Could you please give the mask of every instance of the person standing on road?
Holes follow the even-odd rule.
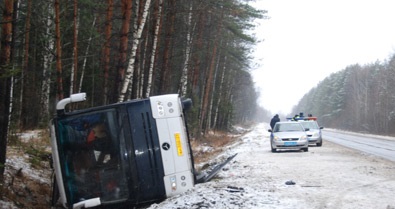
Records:
[[[279,116],[277,113],[271,120],[270,123],[271,128],[273,129],[275,124],[280,121]]]

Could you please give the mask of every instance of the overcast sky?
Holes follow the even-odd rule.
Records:
[[[256,68],[253,72],[254,79],[261,94],[259,102],[262,106],[273,113],[294,114],[290,112],[293,106],[297,104],[303,95],[332,73],[339,71],[350,65],[358,63],[363,65],[379,61],[386,61],[395,51],[395,0],[257,0],[254,4],[257,8],[269,11],[267,15],[271,19],[261,20],[255,32],[260,41],[254,53]]]

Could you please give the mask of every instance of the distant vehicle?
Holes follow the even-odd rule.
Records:
[[[299,121],[302,125],[304,128],[308,128],[309,130],[307,132],[309,143],[310,144],[314,144],[319,147],[322,146],[323,142],[322,135],[322,131],[323,127],[320,127],[317,122],[318,121],[312,120],[299,120]]]
[[[267,131],[271,132],[270,138],[271,144],[271,152],[275,152],[279,149],[302,150],[308,153],[308,147],[309,143],[308,138],[306,131],[309,131],[309,129],[302,126],[302,124],[296,121],[287,121],[285,122],[277,122],[273,129],[274,130],[270,129]]]

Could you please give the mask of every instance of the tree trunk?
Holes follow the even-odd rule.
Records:
[[[130,56],[128,67],[127,69],[125,78],[123,82],[121,92],[119,97],[118,102],[120,102],[124,101],[125,96],[127,92],[128,86],[132,80],[133,78],[134,69],[134,65],[136,57],[137,46],[138,46],[141,35],[146,22],[146,19],[149,11],[149,7],[151,0],[147,0],[144,9],[142,20],[138,28],[137,32],[133,38],[133,45],[131,53],[131,58]]]
[[[111,40],[112,26],[112,19],[114,7],[113,2],[113,0],[107,0],[107,9],[105,25],[105,41],[103,53],[103,60],[104,70],[103,75],[104,73],[103,84],[103,89],[104,93],[103,104],[107,104],[109,100],[108,90],[109,91],[108,87],[108,83],[110,64],[110,55],[111,43],[110,38]],[[117,92],[116,87],[113,93],[114,94]],[[117,82],[114,83],[117,84]],[[112,98],[111,101],[113,100]]]
[[[198,94],[198,83],[199,79],[201,62],[201,57],[202,59],[201,53],[203,46],[203,40],[204,28],[206,19],[205,15],[201,12],[199,13],[198,30],[197,39],[195,43],[196,44],[194,48],[193,62],[192,81],[192,94]]]
[[[207,120],[209,120],[209,118],[207,114],[208,106],[210,102],[209,100],[210,100],[209,96],[211,91],[212,91],[213,80],[215,67],[215,61],[217,57],[218,40],[222,29],[222,25],[223,13],[222,13],[219,22],[216,35],[213,44],[213,50],[210,63],[209,71],[207,75],[206,85],[205,88],[202,104],[201,119],[200,123],[201,122],[200,126],[203,131],[204,135],[208,133]]]
[[[77,86],[78,66],[78,20],[78,0],[74,0],[73,20],[73,62],[70,79],[70,95],[77,92]]]
[[[173,41],[172,40],[174,32],[175,15],[176,4],[175,0],[169,0],[169,11],[167,19],[168,21],[168,26],[166,32],[165,39],[165,43],[163,57],[163,67],[161,71],[160,82],[160,91],[158,91],[162,94],[165,93],[169,93],[170,89],[169,85],[170,79],[169,77],[171,73],[170,70],[170,55]]]
[[[22,83],[21,94],[20,102],[21,100],[20,122],[20,128],[23,129],[29,126],[30,121],[31,117],[31,112],[30,99],[31,95],[34,95],[32,91],[33,79],[32,73],[29,69],[29,56],[30,34],[30,22],[31,14],[32,0],[28,0],[28,7],[26,15],[25,29],[25,33],[24,56],[24,60],[22,74]]]
[[[134,64],[133,66],[134,68],[132,77],[128,85],[128,88],[126,98],[123,100],[129,100],[136,97],[136,83],[138,80],[139,68],[138,64],[139,60],[139,56],[138,56],[140,48],[138,43],[137,47],[135,59],[134,60]],[[133,20],[134,18],[133,29],[133,37],[136,37],[136,35],[138,31],[138,26],[141,22],[141,13],[143,9],[141,8],[143,4],[139,1],[144,1],[142,0],[136,0],[134,5],[136,9],[136,10]]]
[[[129,37],[128,39],[128,34],[130,30],[130,23],[132,12],[133,1],[127,0],[122,0],[122,10],[123,18],[121,30],[120,47],[119,51],[118,66],[117,73],[118,71],[118,76],[115,82],[115,86],[116,94],[113,95],[115,95],[119,98],[121,90],[121,86],[120,85],[125,78],[125,69],[127,58],[128,43]]]
[[[152,89],[152,80],[154,72],[154,67],[157,50],[157,48],[159,40],[159,34],[162,16],[161,13],[162,13],[163,1],[164,0],[158,0],[154,10],[154,17],[155,21],[154,36],[152,50],[150,62],[149,71],[148,75],[147,88],[146,97],[149,97]]]
[[[224,59],[224,65],[222,71],[219,89],[218,90],[218,99],[216,105],[216,107],[214,115],[213,128],[215,129],[217,125],[218,115],[219,109],[220,103],[221,105],[221,100],[223,91],[222,90],[224,85],[225,75],[227,59],[227,56],[225,56]]]
[[[55,6],[55,29],[56,49],[56,59],[57,79],[57,99],[58,101],[62,99],[63,99],[63,88],[62,69],[62,64],[61,60],[62,56],[61,42],[60,23],[60,4],[59,0],[55,0],[54,4]]]
[[[187,28],[188,26],[188,31],[186,35],[186,41],[185,58],[183,66],[183,68],[180,83],[179,93],[181,96],[185,96],[187,91],[188,77],[188,73],[190,57],[192,42],[191,34],[192,34],[192,9],[193,9],[192,5],[192,1],[190,1],[189,12],[188,17]]]
[[[216,66],[214,72],[213,85],[212,85],[213,90],[209,93],[211,94],[210,103],[209,107],[208,112],[207,127],[206,125],[207,130],[210,130],[212,127],[212,122],[211,124],[212,118],[212,113],[214,101],[214,97],[217,91],[215,91],[215,89],[217,77],[218,70],[220,62],[220,57],[219,55],[216,62]],[[223,41],[221,41],[220,46],[222,42]],[[220,54],[219,52],[218,54]]]
[[[43,62],[44,60],[43,67],[43,77],[41,89],[41,94],[40,105],[41,109],[40,114],[42,116],[40,119],[40,123],[43,124],[47,122],[50,116],[49,115],[49,104],[51,81],[51,64],[53,60],[54,40],[50,38],[49,39],[50,34],[53,34],[53,30],[51,30],[52,25],[53,23],[52,18],[53,12],[54,14],[53,7],[49,5],[48,10],[46,25],[46,33],[48,37],[45,39],[48,40],[45,44],[47,45],[47,50],[44,55]]]
[[[149,56],[148,53],[148,44],[149,40],[148,35],[148,29],[146,29],[145,28],[143,37],[145,37],[144,41],[144,45],[142,48],[143,53],[141,53],[141,57],[140,72],[140,76],[138,88],[138,93],[137,98],[142,98],[145,96],[146,86],[146,64]],[[149,25],[147,25],[147,28],[149,28]],[[150,22],[147,23],[150,24]]]
[[[12,60],[13,61],[15,57],[19,57],[20,50],[18,50],[16,46],[15,48],[17,38],[19,35],[18,31],[17,22],[19,19],[20,8],[20,4],[19,0],[15,0],[14,2],[13,11],[13,19],[12,26],[13,24],[12,31],[11,51],[10,60]],[[15,115],[14,110],[13,112],[14,104],[14,91],[15,79],[14,75],[11,76],[10,87],[10,102],[9,109],[10,111],[8,125],[10,125],[12,116]],[[14,65],[12,65],[12,71],[16,72],[15,71],[18,66]],[[1,47],[1,42],[0,45]]]
[[[89,38],[87,47],[85,51],[85,54],[82,67],[80,81],[78,87],[78,92],[81,92],[83,81],[85,73],[87,58],[88,58],[89,50],[91,44],[92,38],[92,33]],[[96,23],[96,17],[95,17],[92,24],[92,31]],[[105,102],[104,104],[106,104],[106,99]],[[106,96],[103,97],[107,98]]]
[[[0,184],[3,185],[4,181],[4,174],[6,158],[7,146],[7,141],[9,125],[10,103],[10,96],[11,78],[9,70],[11,62],[12,42],[12,32],[13,24],[12,26],[13,8],[13,0],[4,0],[3,16],[2,21],[3,21],[1,33],[1,40],[0,63],[0,96],[1,100],[0,105]],[[0,189],[2,189],[1,185]]]

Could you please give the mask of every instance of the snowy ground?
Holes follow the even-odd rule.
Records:
[[[268,128],[266,124],[260,124],[250,132],[241,138],[238,142],[227,149],[223,154],[224,158],[238,152],[236,158],[219,173],[219,178],[207,183],[196,185],[194,189],[158,204],[151,205],[148,209],[218,208],[247,208],[251,209],[280,208],[288,209],[305,208],[342,208],[349,209],[360,208],[395,209],[395,162],[391,162],[352,150],[324,141],[323,147],[310,147],[309,152],[289,151],[284,151],[277,153],[271,153],[270,148]],[[293,181],[295,185],[286,185],[287,181]]]
[[[360,208],[395,209],[395,163],[330,143],[324,140],[323,147],[310,147],[309,152],[289,151],[282,151],[274,154],[270,150],[269,136],[267,124],[259,124],[229,147],[223,148],[224,152],[208,163],[220,162],[233,154],[239,153],[218,175],[215,179],[210,182],[196,185],[193,189],[185,193],[168,199],[160,203],[151,205],[147,209],[179,209],[200,208],[237,209],[241,208],[256,209],[278,208],[285,209],[296,209],[301,208],[305,209],[338,208],[351,209]],[[20,157],[13,157],[8,160],[8,168],[21,168],[26,178],[21,179],[23,184],[27,178],[36,179],[36,184],[40,184],[49,189],[49,173],[33,169],[30,165],[25,163],[28,156],[20,154]],[[27,208],[10,202],[0,201],[0,208]],[[37,197],[39,190],[35,190],[32,195],[27,197],[21,196],[25,199]],[[49,203],[48,194],[45,199],[41,198],[42,202]],[[295,185],[286,185],[287,181],[293,181]],[[27,185],[21,189],[30,189],[34,187]],[[8,170],[7,173],[15,173],[17,170]],[[46,208],[33,205],[29,208]],[[204,147],[202,149],[210,150],[210,148]]]
[[[22,208],[43,209],[49,208],[51,182],[50,184],[51,169],[49,163],[48,156],[42,154],[50,153],[50,149],[47,143],[43,143],[41,137],[42,131],[37,130],[24,133],[19,136],[20,142],[19,146],[9,146],[7,149],[7,159],[5,169],[5,182],[3,186],[4,190],[4,200],[0,200],[0,209],[17,209]],[[42,150],[39,152],[36,150],[38,149]],[[24,145],[21,143],[27,143]]]

